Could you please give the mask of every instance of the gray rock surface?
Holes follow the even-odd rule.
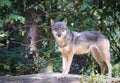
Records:
[[[28,75],[14,76],[0,76],[0,83],[89,83],[89,81],[90,83],[89,78],[83,78],[82,76],[78,75],[73,75],[71,74],[64,76],[60,73],[40,73],[38,74],[32,74]],[[109,79],[105,79],[104,82],[105,83],[109,83],[109,81],[112,81],[110,83],[120,83],[120,78],[113,78]]]

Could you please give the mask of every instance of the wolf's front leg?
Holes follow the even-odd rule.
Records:
[[[65,74],[66,72],[67,59],[67,57],[66,56],[62,56],[62,73]]]
[[[63,72],[61,73],[66,74],[68,74],[70,70],[71,65],[73,57],[72,53],[71,55],[65,56],[62,57],[63,66],[62,69],[63,67]]]

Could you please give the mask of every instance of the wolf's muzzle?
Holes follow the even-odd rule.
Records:
[[[61,38],[61,34],[57,34],[59,38],[60,36]]]

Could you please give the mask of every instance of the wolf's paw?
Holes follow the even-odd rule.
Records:
[[[57,79],[61,79],[66,78],[67,75],[66,74],[62,74],[56,77]]]

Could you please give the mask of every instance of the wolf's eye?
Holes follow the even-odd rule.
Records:
[[[57,31],[56,27],[55,29],[52,30]]]

